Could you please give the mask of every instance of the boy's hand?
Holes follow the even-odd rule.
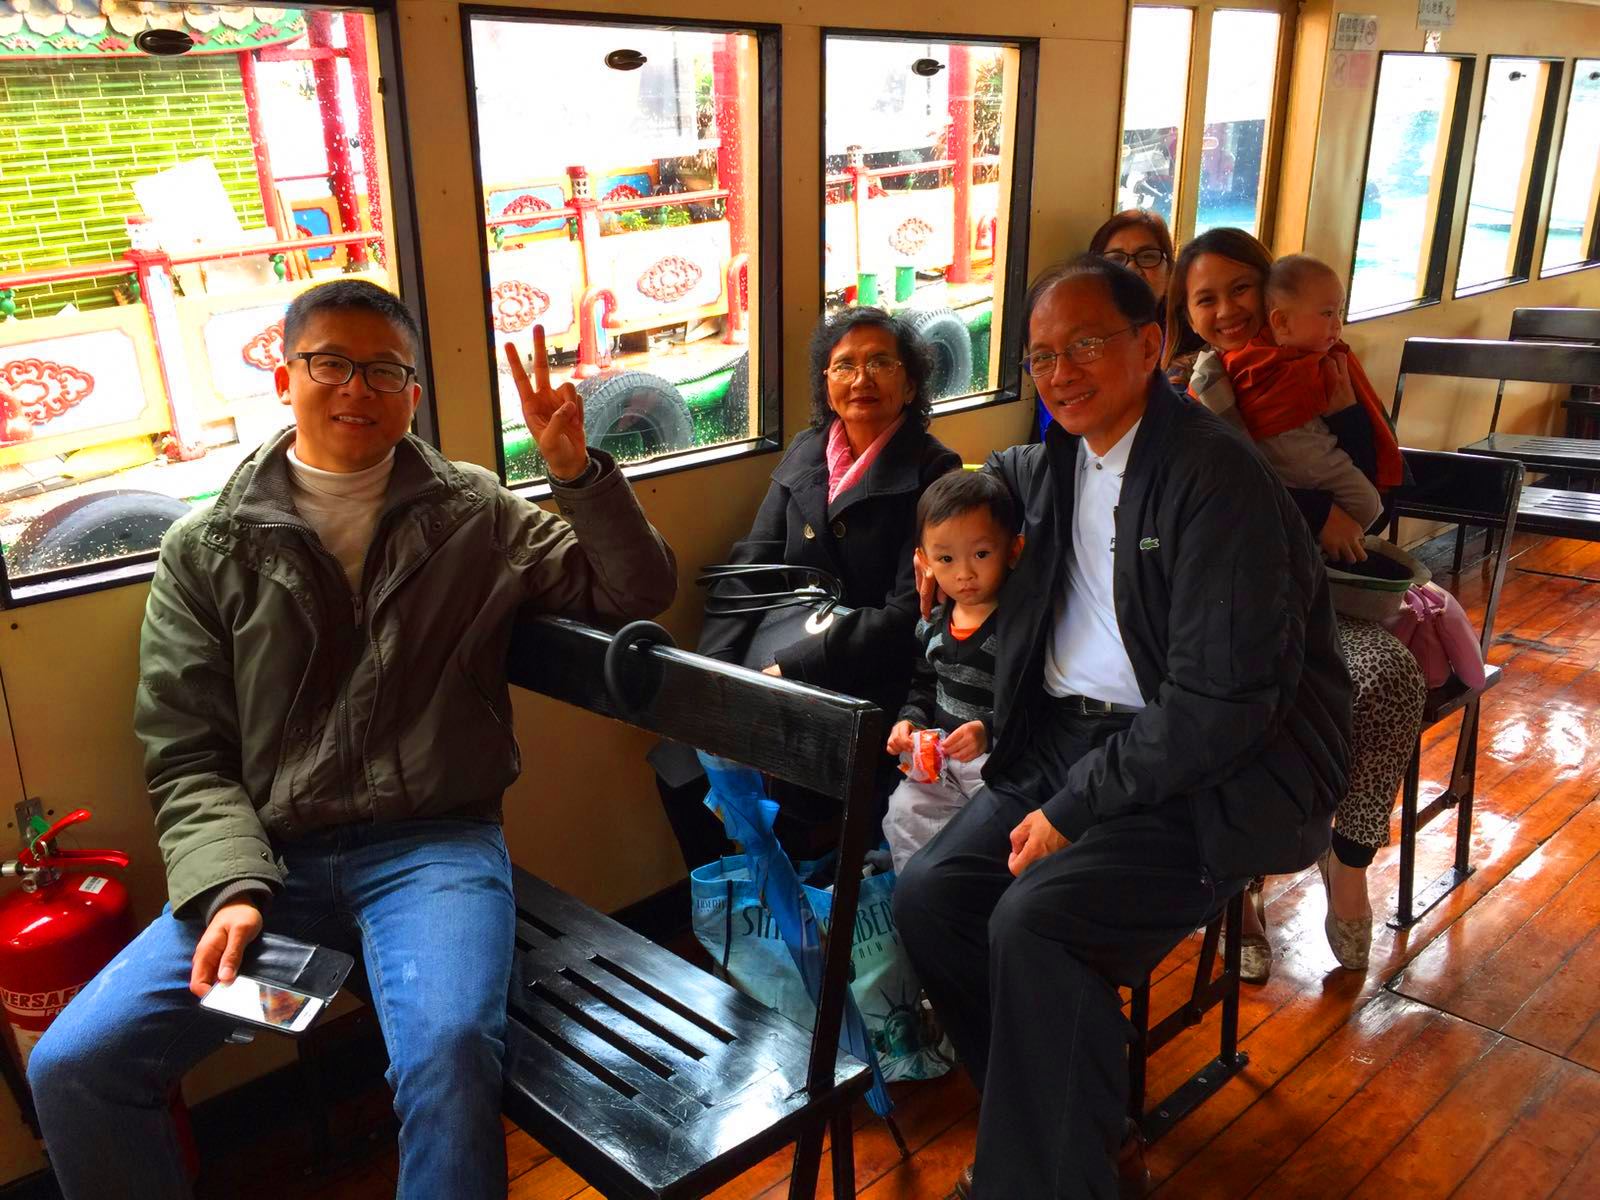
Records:
[[[886,752],[892,755],[896,755],[911,751],[913,745],[912,736],[915,727],[910,720],[902,720],[895,723],[891,729],[886,745]]]
[[[946,756],[963,763],[972,761],[987,749],[987,736],[983,722],[978,719],[962,724],[943,738],[942,745]]]
[[[1327,403],[1323,414],[1330,415],[1354,406],[1357,402],[1350,379],[1346,354],[1335,351],[1325,355],[1322,361],[1322,370],[1327,396]]]
[[[510,342],[505,346],[506,359],[519,395],[525,422],[534,436],[551,476],[558,480],[573,480],[582,475],[589,461],[585,438],[582,399],[569,381],[552,390],[550,382],[547,347],[542,325],[535,325],[533,330],[532,381],[528,375],[517,350]]]
[[[244,949],[261,933],[263,921],[261,912],[253,903],[242,901],[226,904],[220,908],[197,943],[192,961],[190,992],[203,998],[217,982],[225,983],[235,979]]]
[[[1333,505],[1319,535],[1319,542],[1326,556],[1333,561],[1351,563],[1365,560],[1367,556],[1364,546],[1364,531],[1360,524],[1337,505]]]
[[[929,619],[936,604],[946,599],[936,582],[931,566],[924,558],[920,546],[914,550],[913,559],[915,584],[919,597],[920,611],[923,619]]]

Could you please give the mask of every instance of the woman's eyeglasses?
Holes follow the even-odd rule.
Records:
[[[1152,269],[1168,261],[1166,253],[1157,247],[1145,247],[1131,254],[1118,250],[1106,250],[1100,257],[1122,266],[1134,265],[1143,269]]]
[[[1024,368],[1031,377],[1049,377],[1060,359],[1064,357],[1076,364],[1083,365],[1096,361],[1104,355],[1106,343],[1112,338],[1137,329],[1138,325],[1131,325],[1102,337],[1087,337],[1068,344],[1059,352],[1044,350],[1036,351],[1023,357],[1021,361]]]
[[[302,360],[306,363],[308,374],[313,381],[326,386],[342,386],[352,378],[357,368],[361,368],[367,386],[377,393],[398,393],[405,389],[416,372],[414,367],[385,360],[358,362],[342,355],[326,352],[301,352],[289,356],[289,361]]]
[[[844,360],[829,365],[826,371],[828,378],[835,383],[844,384],[852,384],[859,374],[864,371],[867,378],[872,379],[891,373],[902,365],[900,361],[881,355],[868,360],[859,366],[852,361]]]

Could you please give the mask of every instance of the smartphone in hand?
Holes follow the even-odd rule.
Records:
[[[228,983],[218,983],[199,1001],[203,1008],[246,1023],[293,1035],[303,1033],[313,1023],[325,1004],[324,999],[245,975],[240,975]]]

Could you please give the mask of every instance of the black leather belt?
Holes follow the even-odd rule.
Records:
[[[1079,715],[1096,716],[1116,714],[1132,715],[1142,710],[1138,707],[1131,706],[1075,695],[1061,697],[1051,697],[1051,705],[1063,707],[1066,711]]]

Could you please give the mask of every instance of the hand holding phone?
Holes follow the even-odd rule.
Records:
[[[190,991],[203,998],[214,983],[231,981],[236,976],[244,951],[261,932],[263,919],[259,908],[252,902],[243,900],[222,906],[213,917],[197,944],[192,961]]]
[[[298,1034],[308,1029],[326,1003],[320,998],[245,975],[239,975],[229,981],[216,983],[201,1000],[202,1007],[237,1020],[285,1033]]]

